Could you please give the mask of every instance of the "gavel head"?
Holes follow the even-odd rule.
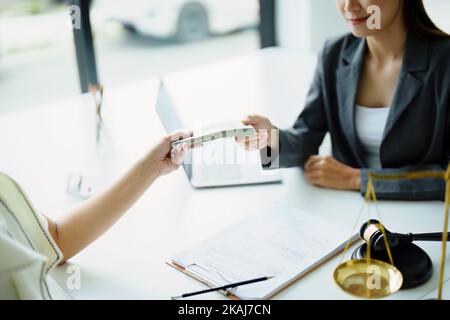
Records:
[[[383,251],[386,249],[386,245],[385,238],[383,232],[386,234],[388,243],[390,248],[393,248],[399,245],[401,241],[382,225],[379,221],[375,220],[370,220],[363,225],[360,230],[360,237],[365,241],[367,245],[370,245],[372,250],[379,251]]]

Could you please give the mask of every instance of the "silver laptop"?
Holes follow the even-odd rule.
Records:
[[[281,175],[279,170],[263,170],[261,163],[259,151],[249,152],[245,150],[235,142],[234,138],[226,138],[204,144],[202,148],[197,148],[191,151],[186,157],[183,163],[183,167],[190,182],[194,188],[201,188],[255,184],[278,183],[282,181]],[[170,134],[177,131],[186,130],[164,83],[161,80],[156,105],[156,110],[167,133]]]

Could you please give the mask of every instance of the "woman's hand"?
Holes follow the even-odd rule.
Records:
[[[257,115],[250,115],[245,119],[241,122],[245,125],[250,125],[254,127],[257,132],[255,136],[249,137],[236,137],[235,139],[237,143],[249,151],[260,150],[270,146],[273,149],[278,149],[278,137],[272,135],[277,134],[278,130],[267,118]]]
[[[155,167],[159,175],[164,175],[169,173],[175,170],[182,164],[184,157],[190,149],[188,145],[184,143],[180,145],[179,144],[176,148],[172,148],[172,142],[188,138],[192,136],[192,132],[178,132],[173,134],[162,139],[162,141],[152,149],[146,158],[146,162]]]
[[[360,170],[348,166],[338,161],[332,157],[311,156],[305,165],[305,176],[311,184],[322,187],[345,190],[360,190]]]

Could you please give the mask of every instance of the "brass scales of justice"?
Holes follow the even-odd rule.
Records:
[[[415,240],[434,241],[442,241],[442,249],[440,263],[438,294],[438,299],[442,300],[445,271],[446,249],[448,238],[449,208],[450,204],[450,163],[446,171],[423,171],[394,174],[379,174],[369,173],[367,188],[363,203],[353,230],[357,229],[356,225],[360,220],[366,204],[370,210],[370,201],[374,204],[379,221],[375,220],[370,220],[364,224],[359,234],[366,242],[353,252],[351,261],[342,262],[351,244],[349,239],[344,249],[341,262],[335,270],[333,275],[335,283],[344,291],[354,296],[369,299],[375,299],[390,296],[402,288],[406,288],[419,285],[430,279],[432,272],[432,265],[429,256],[419,247],[411,243]],[[415,235],[391,234],[380,222],[380,215],[377,205],[377,198],[374,185],[374,180],[417,180],[420,179],[443,179],[446,184],[445,193],[444,224],[442,233]],[[399,260],[395,254],[396,245],[406,243],[398,251]],[[414,268],[407,268],[406,263],[411,267],[411,260],[409,254],[414,256]],[[399,269],[404,269],[403,274]],[[383,250],[374,251],[378,248]]]

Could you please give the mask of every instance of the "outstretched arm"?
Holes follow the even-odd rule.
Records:
[[[185,154],[188,150],[188,146],[184,144],[175,149],[171,149],[171,142],[191,136],[191,133],[179,133],[165,138],[142,159],[135,164],[125,175],[109,188],[97,196],[92,198],[62,217],[54,221],[48,218],[49,231],[65,257],[63,263],[75,255],[99,237],[111,227],[138,199],[153,182],[160,176],[168,173],[178,168]]]

